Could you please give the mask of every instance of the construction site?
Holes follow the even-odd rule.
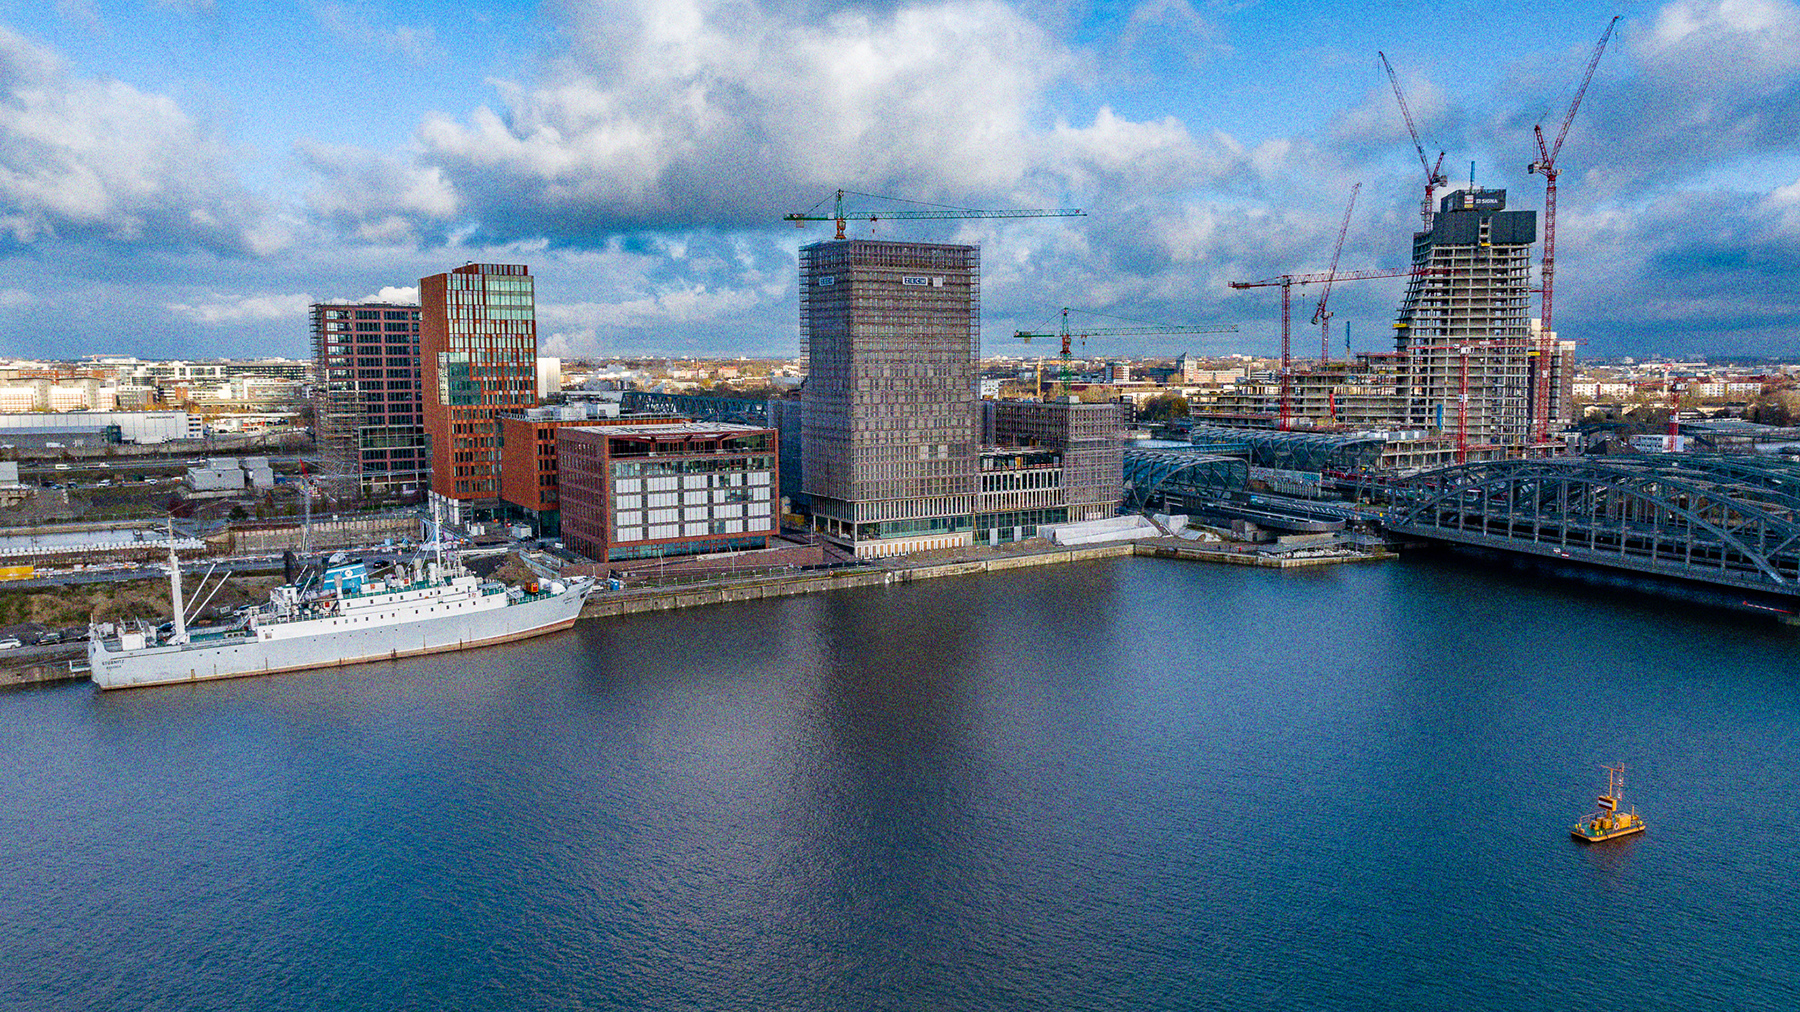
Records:
[[[1559,340],[1553,322],[1558,155],[1616,22],[1614,18],[1595,47],[1553,142],[1536,128],[1538,156],[1527,169],[1545,178],[1541,260],[1534,283],[1532,259],[1540,238],[1538,211],[1509,208],[1506,189],[1469,185],[1442,195],[1444,152],[1428,157],[1399,79],[1384,53],[1380,56],[1423,173],[1420,228],[1412,234],[1409,266],[1385,270],[1338,270],[1361,183],[1352,189],[1328,270],[1231,283],[1233,289],[1277,288],[1280,297],[1281,353],[1277,370],[1248,378],[1213,400],[1195,421],[1238,427],[1371,434],[1385,444],[1377,467],[1405,471],[1476,461],[1556,456],[1569,451],[1561,431],[1572,418],[1575,342]],[[1331,293],[1338,283],[1406,277],[1406,290],[1393,320],[1393,351],[1364,352],[1340,363],[1331,361]],[[1317,360],[1295,360],[1293,289],[1318,291],[1309,323],[1319,329],[1320,352]]]

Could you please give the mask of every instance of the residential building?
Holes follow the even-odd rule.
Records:
[[[420,349],[421,307],[396,303],[321,303],[310,306],[311,334],[314,352],[314,427],[327,487],[343,498],[421,492],[430,475],[431,458],[424,428]]]
[[[802,393],[804,492],[811,500],[815,530],[864,557],[970,544],[980,481],[976,406],[980,270],[976,246],[857,240],[823,240],[800,251],[800,311],[808,377]]]
[[[470,264],[420,280],[421,306],[420,345],[424,387],[423,425],[431,447],[433,497],[457,521],[499,511],[501,446],[498,415],[522,411],[536,404],[536,340],[533,280],[525,264]]]
[[[774,429],[714,422],[685,422],[664,424],[570,426],[556,429],[562,537],[566,547],[601,563],[765,549],[776,532],[777,435]]]

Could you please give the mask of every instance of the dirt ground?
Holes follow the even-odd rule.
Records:
[[[55,629],[87,626],[90,616],[103,622],[127,619],[166,620],[171,614],[166,576],[118,583],[76,584],[54,590],[0,591],[0,628],[28,624]],[[278,575],[236,575],[228,577],[215,595],[211,591],[219,576],[210,579],[202,592],[198,576],[189,575],[184,583],[184,594],[189,609],[197,603],[196,595],[210,598],[197,620],[205,623],[225,616],[239,606],[266,602],[269,590],[282,581]]]

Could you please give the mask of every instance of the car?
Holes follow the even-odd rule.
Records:
[[[51,631],[46,633],[38,639],[38,645],[47,645],[58,644],[62,642],[62,636],[60,632],[55,631]]]
[[[0,650],[13,649],[19,648],[23,646],[22,642],[17,636],[8,636],[10,637],[0,638]]]

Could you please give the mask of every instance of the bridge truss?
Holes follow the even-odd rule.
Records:
[[[1800,463],[1744,455],[1664,454],[1501,461],[1464,464],[1414,475],[1393,485],[1393,508],[1384,524],[1392,532],[1499,550],[1526,553],[1795,597],[1800,596]]]

